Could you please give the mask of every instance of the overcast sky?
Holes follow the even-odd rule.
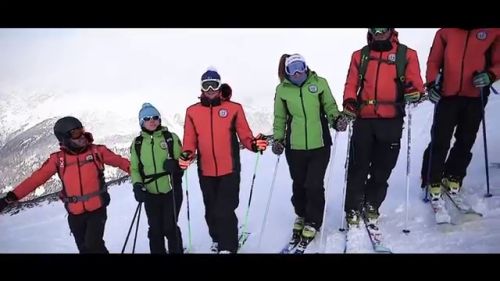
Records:
[[[185,107],[197,101],[201,74],[211,65],[217,68],[223,80],[233,87],[233,96],[235,101],[258,106],[272,106],[275,88],[278,82],[277,69],[279,58],[284,53],[301,53],[311,68],[327,79],[336,99],[340,101],[352,52],[366,45],[366,29],[336,29],[332,28],[312,29],[185,29],[0,29],[0,95],[14,91],[18,93],[41,91],[55,92],[70,95],[102,97],[120,97],[136,106],[146,100],[156,103],[166,103],[175,105],[176,111],[184,112]],[[400,41],[418,52],[423,77],[426,61],[436,29],[398,29]]]

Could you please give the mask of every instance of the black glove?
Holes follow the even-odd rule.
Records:
[[[136,201],[140,203],[144,202],[146,197],[147,193],[146,189],[143,183],[138,182],[133,184],[133,188],[134,194]]]
[[[359,108],[359,104],[358,103],[355,99],[349,98],[350,99],[346,99],[343,103],[343,114],[347,115],[351,120],[354,120],[357,116]]]
[[[351,120],[351,118],[345,114],[343,113],[341,113],[336,119],[334,122],[332,127],[337,131],[338,131],[342,132],[346,130],[348,125]]]
[[[426,89],[428,94],[428,98],[431,102],[435,104],[438,103],[441,97],[441,92],[438,88],[434,81],[430,81],[432,82],[427,83]]]
[[[281,155],[283,153],[284,149],[285,148],[282,140],[275,140],[272,144],[272,152],[276,155]]]
[[[14,192],[9,191],[6,196],[0,199],[0,213],[4,209],[10,204],[18,200],[17,196],[13,193]]]
[[[166,159],[164,162],[163,169],[164,167],[165,172],[169,173],[167,174],[172,174],[180,169],[179,167],[178,160],[172,159]]]

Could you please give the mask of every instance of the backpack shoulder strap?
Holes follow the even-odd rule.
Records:
[[[397,76],[396,81],[398,88],[398,89],[402,96],[404,93],[404,86],[406,78],[405,75],[407,64],[408,63],[407,58],[407,46],[403,44],[398,44],[396,54],[396,68]]]
[[[101,153],[98,150],[96,145],[93,145],[92,147],[93,161],[98,171],[98,177],[100,184],[100,190],[106,190],[106,186],[105,182],[104,171],[105,168]]]
[[[145,179],[144,166],[141,160],[141,149],[143,140],[143,136],[141,135],[140,135],[135,138],[134,145],[135,149],[138,159],[139,172],[144,182]]]
[[[57,165],[57,172],[58,176],[63,184],[63,191],[64,189],[63,176],[65,171],[66,165],[66,155],[63,151],[59,151],[55,153],[58,160]]]
[[[173,137],[171,133],[167,130],[163,130],[162,132],[166,143],[167,145],[168,153],[171,159],[174,159],[173,146]]]
[[[397,75],[398,79],[400,82],[404,82],[405,78],[405,74],[408,61],[406,56],[407,52],[407,46],[403,44],[398,44],[396,55],[396,63]]]
[[[365,45],[361,50],[361,55],[360,62],[358,70],[359,75],[358,76],[358,93],[360,93],[364,85],[364,78],[366,73],[369,60],[370,49],[368,45]]]
[[[93,146],[92,149],[93,159],[96,166],[99,171],[104,171],[105,167],[104,165],[104,161],[102,160],[102,156],[100,152],[98,151],[97,146]]]

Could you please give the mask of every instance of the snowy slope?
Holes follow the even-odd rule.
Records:
[[[467,222],[445,229],[436,226],[430,206],[422,202],[419,175],[422,154],[430,138],[429,132],[432,118],[432,105],[426,102],[413,111],[410,201],[408,228],[412,231],[407,235],[401,232],[405,226],[406,170],[406,129],[403,133],[402,147],[397,165],[390,179],[387,197],[381,208],[381,228],[387,240],[387,244],[396,253],[457,253],[461,252],[500,253],[500,173],[498,169],[490,169],[490,177],[492,198],[484,199],[485,187],[482,129],[478,132],[476,144],[473,149],[473,158],[463,185],[466,196],[475,208],[485,214],[482,219]],[[275,164],[277,157],[267,150],[260,158],[256,177],[248,227],[252,234],[241,252],[246,253],[264,252],[277,254],[287,241],[295,217],[291,203],[291,183],[285,158],[280,159],[277,179],[261,248],[257,246]],[[14,216],[0,215],[0,253],[72,253],[78,251],[70,234],[63,204],[58,202],[24,211]],[[337,230],[341,223],[341,202],[344,174],[344,164],[346,152],[346,132],[338,135],[336,154],[333,162],[333,174],[325,176],[325,184],[329,178],[329,191],[324,231],[324,243],[320,246],[319,237],[310,245],[309,252],[339,253],[343,251],[343,234]],[[106,245],[111,252],[120,253],[136,206],[130,182],[111,188],[111,204],[108,209],[108,221],[105,234]],[[195,166],[191,166],[188,172],[190,209],[193,253],[209,253],[210,240],[204,218],[204,209]],[[500,112],[495,110],[500,104],[500,97],[492,95],[486,111],[490,162],[499,162],[500,134],[494,121],[500,119]],[[245,150],[242,154],[242,169],[240,201],[237,213],[241,225],[244,219],[256,155]],[[143,210],[137,242],[136,252],[149,253],[146,216]],[[188,246],[188,231],[186,215],[187,202],[184,198],[180,221],[185,246]],[[365,241],[364,250],[371,252],[369,242]],[[131,252],[133,233],[126,252]]]

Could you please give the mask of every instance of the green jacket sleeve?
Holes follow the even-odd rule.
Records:
[[[182,151],[182,143],[180,139],[177,135],[178,134],[172,133],[173,139],[174,148],[173,146],[174,159],[179,159],[180,155]]]
[[[325,80],[327,79],[321,79],[324,84],[324,89],[323,93],[320,97],[321,101],[321,103],[326,113],[328,122],[329,122],[330,126],[332,126],[337,117],[340,115],[340,111],[338,109],[337,104],[332,94],[327,81]]]
[[[286,122],[287,118],[287,113],[286,106],[285,102],[281,99],[280,94],[280,89],[279,85],[276,89],[276,92],[274,102],[274,113],[273,132],[273,136],[275,140],[283,140],[285,135]]]
[[[143,182],[142,178],[139,171],[139,161],[135,148],[135,138],[131,145],[130,150],[130,156],[131,162],[130,167],[132,183]]]

